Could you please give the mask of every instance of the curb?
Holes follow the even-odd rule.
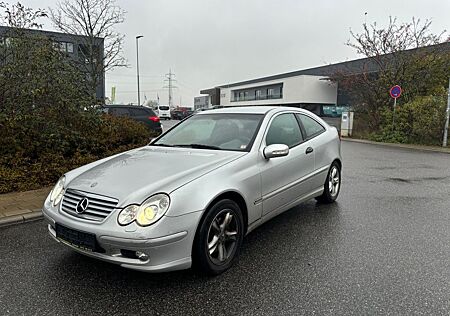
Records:
[[[425,146],[417,145],[404,144],[394,143],[390,143],[378,142],[361,139],[356,139],[344,137],[342,137],[341,140],[344,141],[354,142],[368,144],[384,146],[401,148],[428,152],[437,152],[441,153],[450,154],[450,148]]]
[[[43,214],[41,210],[42,209],[37,209],[35,210],[34,210],[30,213],[25,213],[21,215],[16,215],[4,217],[0,218],[0,227],[4,227],[17,224],[39,220],[39,219],[43,218]]]

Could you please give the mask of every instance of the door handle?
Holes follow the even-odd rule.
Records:
[[[313,152],[313,148],[311,147],[309,147],[307,148],[305,153],[308,154]]]

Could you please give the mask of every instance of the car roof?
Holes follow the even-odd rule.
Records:
[[[196,115],[204,115],[212,113],[217,114],[223,113],[226,114],[265,114],[271,111],[277,112],[284,111],[290,111],[294,110],[300,112],[305,112],[305,110],[296,107],[276,106],[240,106],[238,107],[227,107],[216,109],[211,109],[207,111],[201,111]]]
[[[105,105],[102,107],[109,108],[127,108],[142,109],[146,109],[153,110],[150,107],[134,105]]]

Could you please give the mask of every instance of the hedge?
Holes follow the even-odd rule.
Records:
[[[36,189],[54,184],[61,175],[70,170],[96,160],[147,144],[152,136],[151,132],[143,125],[124,117],[117,117],[97,113],[93,111],[81,111],[71,110],[52,113],[43,113],[37,111],[26,115],[10,115],[0,114],[0,193],[29,190]]]

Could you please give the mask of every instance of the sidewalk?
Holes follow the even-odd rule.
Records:
[[[41,210],[45,199],[51,190],[51,187],[36,190],[23,192],[16,192],[4,194],[0,194],[0,227],[23,222],[39,219],[43,216]]]
[[[424,151],[433,152],[438,152],[450,154],[450,147],[427,146],[425,145],[404,144],[394,143],[388,143],[378,142],[361,139],[357,139],[353,138],[343,137],[342,140],[345,141],[356,142],[361,143],[378,145],[409,149]]]

